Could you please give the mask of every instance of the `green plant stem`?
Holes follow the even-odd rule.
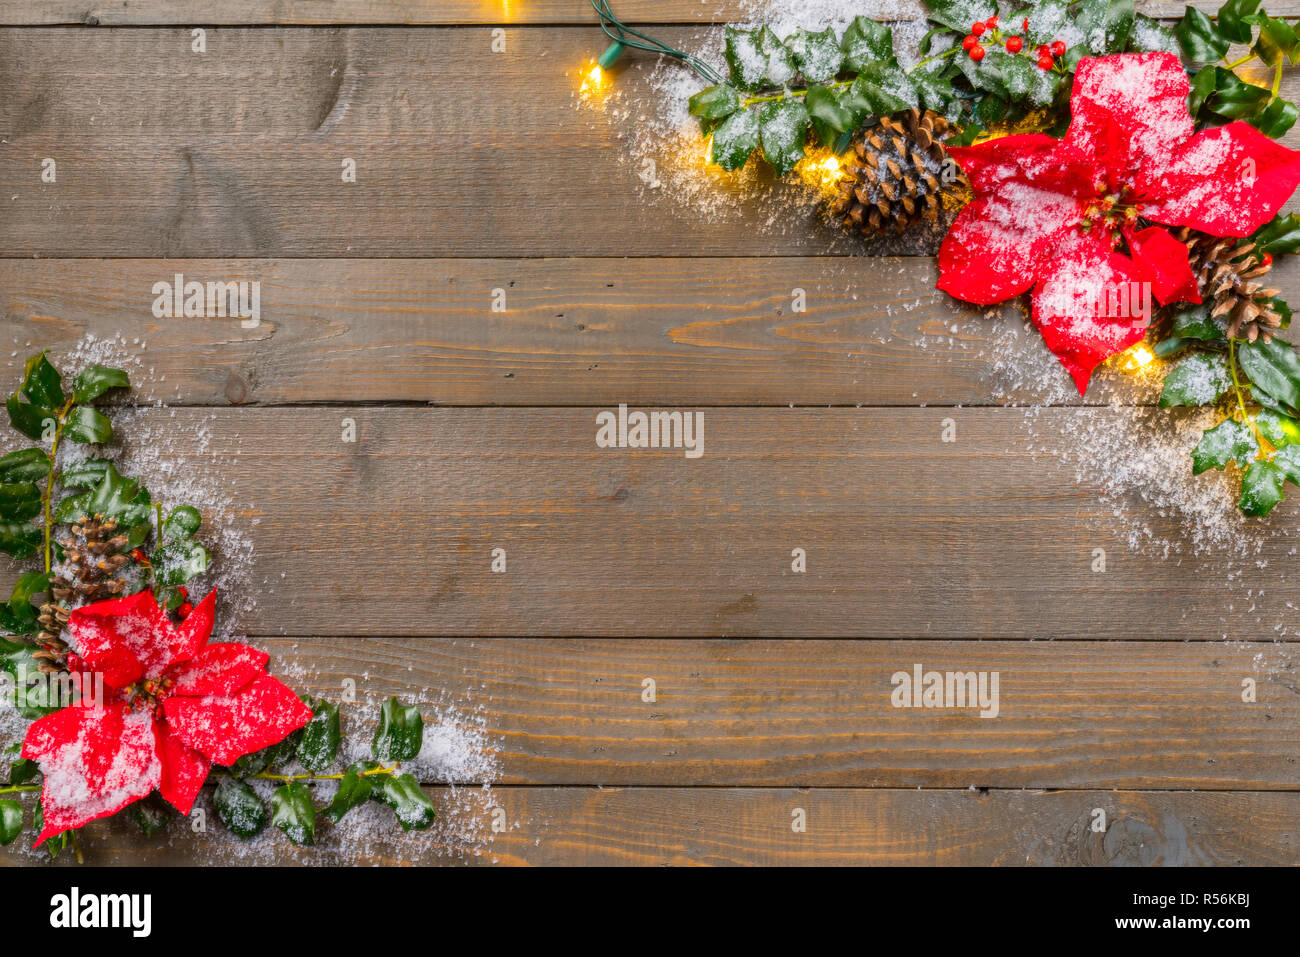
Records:
[[[1257,58],[1259,55],[1253,52],[1238,60],[1226,65],[1226,69],[1233,69]]]
[[[263,771],[255,774],[243,776],[250,779],[279,781],[283,783],[289,783],[297,781],[308,781],[343,780],[345,773],[329,774],[304,773],[300,774],[282,774]],[[398,773],[398,764],[390,768],[380,767],[361,772],[359,776],[365,777],[381,775],[393,776]],[[231,776],[228,771],[213,771],[219,773]]]
[[[13,785],[0,787],[0,795],[20,793],[31,793],[41,791],[42,784],[32,784],[30,785]]]
[[[1279,94],[1282,77],[1283,61],[1280,57],[1275,67],[1275,73],[1273,83],[1271,89],[1271,95],[1273,99],[1277,98]]]
[[[1257,458],[1265,458],[1265,440],[1260,432],[1253,416],[1249,415],[1246,409],[1241,381],[1237,370],[1236,349],[1236,338],[1229,338],[1229,366],[1238,407],[1244,420],[1251,428],[1255,436],[1259,450]]]
[[[43,511],[44,521],[44,544],[43,548],[44,572],[48,575],[52,568],[52,513],[51,508],[58,450],[67,414],[73,404],[73,400],[69,399],[57,413],[56,427],[52,442],[50,454],[50,466],[44,493]]]

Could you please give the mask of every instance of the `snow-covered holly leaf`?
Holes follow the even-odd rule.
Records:
[[[1168,52],[1176,55],[1181,53],[1180,46],[1172,31],[1156,20],[1138,12],[1135,18],[1133,30],[1130,40],[1130,49],[1136,52]]]
[[[1217,426],[1205,431],[1201,440],[1192,452],[1193,474],[1200,474],[1210,468],[1223,470],[1230,461],[1235,461],[1240,465],[1244,465],[1254,458],[1258,448],[1250,428],[1247,424],[1231,419],[1226,419]]]
[[[1196,406],[1214,402],[1231,387],[1232,382],[1226,359],[1223,355],[1216,353],[1196,353],[1185,360],[1166,376],[1158,406],[1164,408],[1181,405]]]
[[[857,16],[846,30],[841,41],[845,68],[858,73],[871,62],[893,58],[892,28],[865,16]]]
[[[808,81],[814,83],[824,83],[834,78],[841,70],[844,60],[843,52],[833,30],[829,27],[819,33],[800,28],[785,40],[785,44],[792,54],[800,74]]]
[[[814,127],[821,143],[832,148],[841,134],[857,126],[857,118],[851,110],[841,104],[838,94],[833,90],[823,86],[809,88],[805,99],[806,105]]]
[[[1183,306],[1174,316],[1171,331],[1171,336],[1184,339],[1193,339],[1205,341],[1225,338],[1226,328],[1210,316],[1210,307],[1205,304]]]
[[[810,118],[807,107],[801,102],[793,99],[783,99],[763,105],[759,117],[760,140],[765,158],[781,176],[789,173],[804,155]]]
[[[298,761],[309,771],[321,772],[331,766],[337,758],[341,740],[339,712],[336,706],[326,701],[317,701],[312,708],[313,716],[303,729],[297,750]]]
[[[984,21],[999,12],[995,0],[925,0],[925,7],[929,19],[964,34],[968,33],[972,24],[978,21]]]
[[[134,803],[128,809],[131,817],[144,835],[149,837],[163,830],[170,821],[171,815],[156,791],[149,797]]]
[[[111,463],[110,459],[88,459],[70,464],[60,472],[58,478],[60,485],[67,489],[84,489],[93,488],[102,482]]]
[[[1044,44],[1049,44],[1056,40],[1060,39],[1068,21],[1068,0],[1046,0],[1031,8],[1027,17],[1029,26],[1025,40],[1026,46],[1033,47]]]
[[[218,817],[224,826],[238,836],[247,839],[257,835],[265,828],[267,821],[267,810],[261,799],[248,784],[233,777],[223,777],[218,783],[213,800]]]
[[[1272,462],[1274,466],[1281,470],[1287,480],[1300,487],[1300,444],[1296,445],[1289,445],[1279,450],[1273,457]]]
[[[727,170],[735,170],[743,167],[753,152],[759,145],[759,128],[758,111],[753,109],[741,109],[729,116],[713,133],[711,152],[711,161]]]
[[[400,775],[390,776],[374,776],[372,798],[391,806],[404,830],[420,830],[428,828],[435,818],[435,810],[415,778],[409,772]]]
[[[740,108],[740,100],[736,88],[729,84],[719,84],[705,89],[693,95],[688,102],[688,108],[691,115],[708,119],[722,119],[730,115]]]
[[[163,524],[162,529],[163,537],[170,540],[182,540],[192,538],[197,532],[201,525],[201,514],[193,506],[183,505],[175,508],[170,512]]]
[[[1135,11],[1134,0],[1091,0],[1081,6],[1076,17],[1076,26],[1083,32],[1088,49],[1098,55],[1120,53],[1128,47],[1135,21]]]
[[[302,782],[294,781],[277,788],[272,794],[272,824],[286,834],[293,843],[301,846],[312,845],[315,841],[315,810],[308,787]]]
[[[379,724],[372,743],[373,756],[378,761],[401,761],[413,759],[420,751],[423,739],[423,720],[417,708],[410,705],[404,705],[395,697],[391,697],[382,704]]]
[[[1242,477],[1239,506],[1242,512],[1250,516],[1261,517],[1268,514],[1283,497],[1283,486],[1286,476],[1282,469],[1271,461],[1255,460],[1246,470]]]

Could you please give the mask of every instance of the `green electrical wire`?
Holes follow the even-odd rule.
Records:
[[[682,62],[711,83],[718,84],[725,82],[725,78],[699,57],[676,49],[653,37],[629,27],[618,19],[613,13],[608,0],[589,0],[600,19],[602,29],[613,42],[599,58],[598,63],[602,68],[608,68],[626,48],[648,51],[671,57]]]

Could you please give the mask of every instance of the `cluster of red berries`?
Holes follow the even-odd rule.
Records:
[[[970,34],[964,38],[962,47],[976,63],[983,59],[986,54],[985,48],[979,38],[987,32],[994,34],[993,39],[997,40],[997,25],[998,17],[995,15],[982,22],[977,22],[972,25]],[[1044,70],[1051,70],[1055,63],[1054,58],[1059,58],[1065,54],[1067,47],[1063,41],[1058,40],[1049,45],[1041,45],[1037,48],[1038,66]],[[1003,43],[1008,53],[1017,54],[1024,49],[1024,39],[1018,35],[1011,35],[1004,38]],[[1022,31],[1028,32],[1028,17],[1022,23]]]

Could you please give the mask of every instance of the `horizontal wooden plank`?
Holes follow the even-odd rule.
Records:
[[[146,341],[149,370],[137,386],[142,399],[194,404],[414,401],[443,405],[919,405],[981,405],[1004,400],[1078,402],[1074,387],[1015,305],[996,312],[967,306],[936,291],[933,260],[847,258],[614,260],[0,260],[0,336],[17,345],[34,341],[58,358],[83,348],[85,339]],[[260,282],[260,326],[244,329],[239,319],[154,318],[154,283],[173,283],[178,272],[187,281]],[[1088,403],[1151,401],[1152,396],[1122,384],[1123,372],[1100,370],[1089,391]],[[1287,259],[1274,271],[1284,296],[1300,299],[1300,265]],[[1042,372],[1021,382],[1005,368],[1012,352]],[[5,358],[11,379],[20,374],[27,350]],[[498,289],[506,312],[492,311]],[[805,311],[792,311],[801,289]]]
[[[0,0],[0,24],[167,25],[216,24],[234,25],[391,24],[594,24],[597,20],[587,0],[435,0],[403,0],[399,3],[377,3],[372,0],[137,0],[103,0],[87,4],[86,0]],[[755,18],[755,3],[742,0],[614,0],[613,9],[627,23],[671,23],[728,22]],[[863,10],[880,19],[911,19],[921,15],[922,5],[912,0],[861,4]],[[1138,0],[1138,9],[1154,17],[1177,17],[1185,5],[1167,0]],[[1278,16],[1295,16],[1300,10],[1292,0],[1282,0],[1269,10]],[[1194,0],[1191,5],[1212,13],[1220,4],[1215,0]]]
[[[474,726],[491,742],[503,783],[533,785],[729,785],[984,788],[1297,789],[1300,779],[1296,748],[1300,709],[1292,673],[1277,666],[1293,657],[1295,647],[1165,642],[884,642],[334,638],[257,640],[274,657],[274,669],[302,693],[337,699],[348,679],[372,708],[342,706],[350,733],[364,741],[379,700],[435,688],[452,700],[472,702]],[[920,665],[926,671],[998,674],[997,714],[981,718],[978,707],[931,709],[894,707],[892,677]],[[1244,679],[1256,681],[1256,703],[1241,701]],[[644,701],[646,678],[654,682],[654,702]]]
[[[1087,792],[737,789],[495,788],[491,793],[432,791],[441,816],[431,831],[403,834],[386,810],[370,805],[335,829],[323,827],[316,847],[296,849],[276,831],[244,844],[213,823],[199,835],[175,822],[153,838],[142,837],[130,822],[116,819],[90,824],[81,837],[87,863],[129,865],[233,864],[370,865],[468,863],[514,865],[1035,865],[1082,866],[1294,865],[1300,862],[1300,793]],[[42,857],[13,845],[0,851],[0,863],[34,863]],[[505,809],[508,830],[491,834],[492,807]],[[806,832],[791,830],[796,808],[804,810]],[[1105,814],[1105,833],[1092,830],[1098,809]],[[215,821],[207,795],[200,799],[210,822]]]
[[[85,32],[73,46],[65,28],[0,29],[0,139],[0,180],[7,185],[0,228],[0,257],[440,257],[811,255],[828,252],[932,254],[942,233],[922,229],[864,244],[826,221],[804,185],[784,183],[756,191],[719,170],[703,171],[694,132],[687,139],[690,159],[636,144],[662,92],[653,88],[648,60],[630,61],[614,81],[619,99],[604,112],[574,102],[581,69],[601,46],[595,30],[550,27],[507,29],[507,53],[492,54],[489,28],[214,29],[205,55],[192,55],[185,30],[128,28]],[[643,158],[682,169],[687,182],[731,201],[727,211],[681,199],[679,187],[647,188]],[[691,44],[693,27],[664,30],[668,41]],[[1282,93],[1300,100],[1300,78],[1288,73]],[[56,160],[57,183],[41,182],[42,161]],[[357,182],[342,182],[343,159],[357,162]]]
[[[144,410],[127,430],[149,447],[145,461],[165,458],[179,494],[154,471],[150,484],[169,502],[198,484],[234,495],[232,514],[209,517],[246,530],[253,547],[250,580],[275,586],[238,625],[254,634],[742,637],[1275,639],[1290,622],[1290,529],[1300,514],[1300,495],[1277,507],[1245,562],[1231,554],[1192,559],[1193,539],[1173,513],[1156,513],[1136,489],[1129,496],[1150,540],[1179,542],[1167,557],[1129,550],[1131,528],[1114,519],[1116,503],[1101,500],[1097,486],[1055,455],[1040,454],[1035,437],[1118,429],[1124,410],[878,409],[706,410],[702,457],[687,459],[685,448],[598,449],[595,409],[340,408]],[[490,571],[493,548],[506,549],[508,571]],[[807,550],[807,573],[791,572],[794,548]],[[1092,572],[1097,547],[1108,553],[1105,573]],[[948,419],[957,441],[940,441]]]

